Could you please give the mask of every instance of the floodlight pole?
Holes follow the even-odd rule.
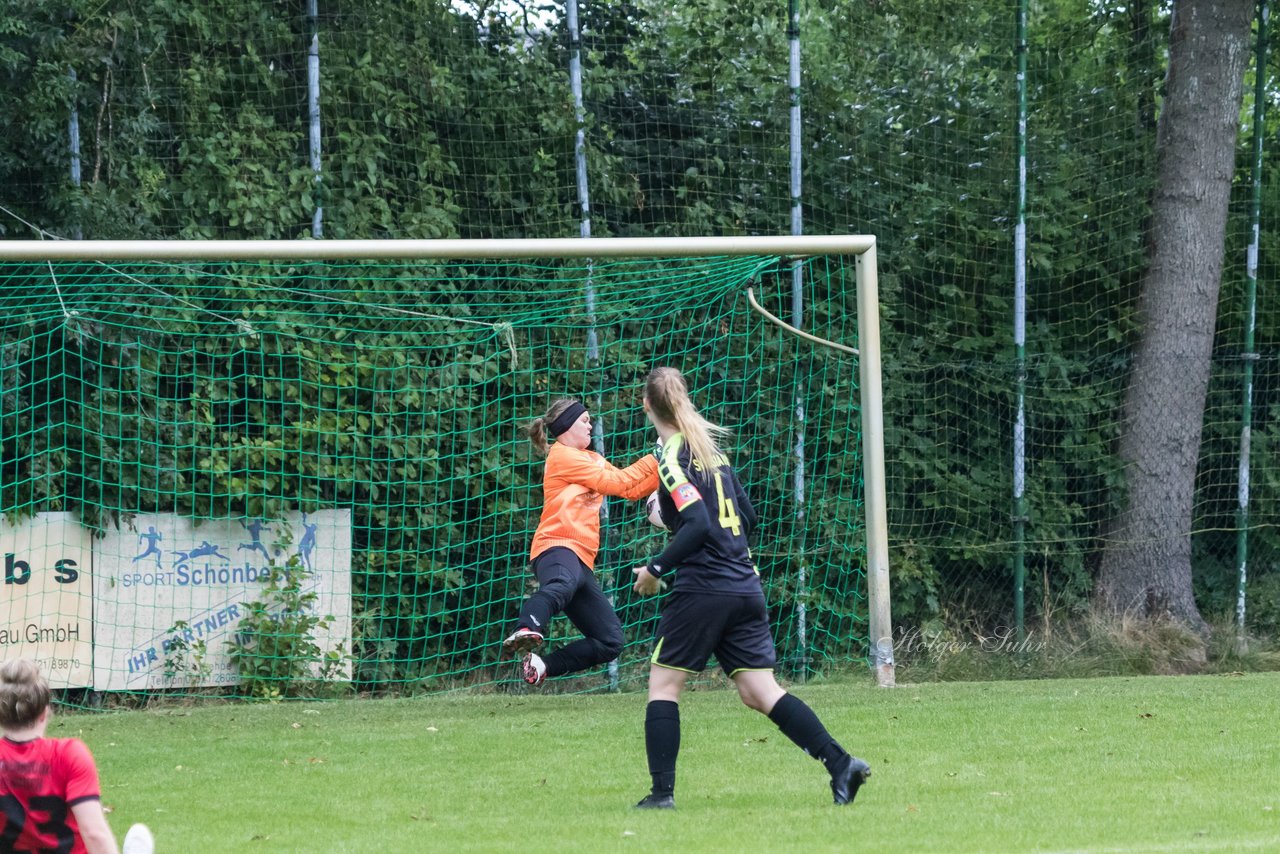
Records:
[[[1260,246],[1260,230],[1265,123],[1268,14],[1266,0],[1258,0],[1257,37],[1255,64],[1255,90],[1254,94],[1252,188],[1250,212],[1250,237],[1246,262],[1246,288],[1247,320],[1241,358],[1243,367],[1241,425],[1239,452],[1237,502],[1237,593],[1235,615],[1235,651],[1239,656],[1248,653],[1248,637],[1246,621],[1246,604],[1250,507],[1251,424],[1253,416],[1254,365],[1259,359],[1255,344],[1255,332],[1257,317],[1257,275]]]
[[[68,136],[70,160],[70,175],[73,186],[78,190],[81,186],[81,151],[80,128],[77,103],[78,99],[78,83],[76,70],[72,67],[67,71],[71,85],[71,107],[68,126]],[[82,239],[81,219],[78,213],[73,231],[75,239]]]
[[[580,238],[591,239],[591,214],[585,140],[585,112],[583,95],[581,59],[581,45],[577,0],[566,0],[566,19],[570,40],[570,82],[574,103],[576,128],[575,139],[575,168],[580,212]],[[599,343],[596,321],[596,299],[593,263],[588,256],[586,279],[584,285],[584,299],[588,322],[587,339],[587,368],[592,378],[599,379],[600,358]],[[604,435],[603,396],[598,385],[595,391],[592,424],[592,443],[595,451],[605,457]],[[599,512],[602,552],[609,533],[610,502],[607,495],[601,503]],[[607,663],[608,683],[611,691],[619,691],[619,660],[615,658]],[[615,607],[615,596],[607,592],[610,605]]]
[[[802,178],[801,66],[800,57],[799,0],[788,0],[788,17],[790,112],[790,158],[791,234],[803,234]],[[795,418],[793,499],[795,503],[795,525],[802,539],[805,531],[805,424],[806,418],[804,386],[796,373],[794,409]],[[798,600],[796,608],[797,678],[802,682],[807,679],[810,659],[808,642],[806,598],[808,594],[808,558],[802,547],[797,569]],[[792,309],[791,323],[798,329],[803,328],[804,312],[804,261],[796,257],[791,263]]]
[[[314,207],[312,225],[312,238],[320,239],[323,235],[323,206],[321,200],[322,186],[321,135],[320,108],[320,74],[318,10],[318,0],[307,0],[307,16],[310,33],[307,64],[309,141],[310,164],[313,174]]]
[[[1025,543],[1028,514],[1025,492],[1026,444],[1026,314],[1027,292],[1026,272],[1027,124],[1027,0],[1020,0],[1017,18],[1017,45],[1018,123],[1017,127],[1018,167],[1017,220],[1014,237],[1014,323],[1016,411],[1013,435],[1013,503],[1011,516],[1014,532],[1014,617],[1016,636],[1019,643],[1025,640]]]

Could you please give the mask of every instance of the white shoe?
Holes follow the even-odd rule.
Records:
[[[532,629],[520,627],[503,641],[503,649],[510,654],[521,655],[537,648],[542,645],[544,638],[542,634]]]
[[[131,826],[125,836],[121,850],[121,854],[154,854],[154,839],[148,827],[144,824],[139,823]]]
[[[525,655],[522,664],[522,675],[525,682],[532,686],[540,686],[546,679],[546,665],[540,656],[532,652]]]

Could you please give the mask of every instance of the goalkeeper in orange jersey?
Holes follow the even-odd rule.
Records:
[[[525,427],[533,447],[547,458],[543,478],[544,506],[531,546],[531,566],[540,588],[523,603],[515,630],[504,640],[505,651],[522,656],[521,671],[526,684],[539,685],[548,678],[580,671],[616,658],[625,643],[621,623],[595,577],[593,569],[600,542],[599,511],[605,495],[636,500],[648,496],[658,487],[657,460],[650,453],[621,470],[590,449],[591,417],[585,406],[575,399],[557,399],[540,418],[536,418]],[[536,651],[542,646],[551,618],[563,612],[584,636],[543,657]]]

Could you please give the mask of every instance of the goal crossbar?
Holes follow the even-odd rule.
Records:
[[[211,261],[257,260],[341,260],[474,259],[588,257],[598,258],[775,255],[803,257],[817,255],[861,255],[875,247],[875,237],[866,235],[818,235],[810,236],[601,238],[506,239],[279,240],[36,240],[0,241],[0,261],[111,261],[188,260]]]

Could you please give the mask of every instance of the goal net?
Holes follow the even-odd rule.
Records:
[[[90,244],[56,244],[81,258],[9,260],[0,265],[0,373],[5,575],[2,628],[8,653],[40,659],[55,688],[286,697],[343,691],[393,693],[512,684],[517,668],[499,649],[532,585],[528,550],[541,508],[541,462],[520,428],[560,396],[583,399],[596,423],[595,449],[622,466],[653,447],[640,399],[646,372],[659,364],[682,369],[702,412],[735,432],[726,447],[762,520],[752,545],[767,593],[782,675],[796,677],[865,665],[869,657],[862,397],[858,357],[790,334],[748,304],[748,288],[763,309],[817,336],[856,348],[858,312],[854,254],[607,257],[593,240],[594,257],[529,257],[384,258],[357,245],[346,260],[255,258],[268,244],[210,244],[206,258],[119,261],[138,249],[95,253]],[[624,622],[627,646],[611,666],[558,683],[563,691],[622,687],[645,674],[659,600],[634,595],[630,569],[661,548],[663,534],[647,524],[642,502],[606,499],[596,572]],[[561,616],[547,638],[553,647],[578,634]]]

